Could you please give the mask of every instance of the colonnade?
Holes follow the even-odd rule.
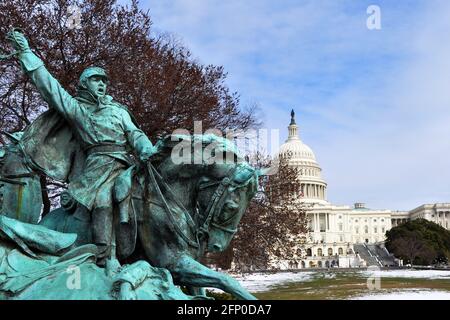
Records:
[[[326,190],[325,186],[316,184],[311,184],[305,183],[307,184],[301,184],[302,191],[304,198],[309,198],[326,199]]]

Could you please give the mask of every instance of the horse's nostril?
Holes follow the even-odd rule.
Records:
[[[222,246],[218,245],[219,244],[214,244],[213,247],[214,251],[220,252],[221,250],[222,252]]]

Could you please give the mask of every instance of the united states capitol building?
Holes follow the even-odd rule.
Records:
[[[322,170],[312,149],[302,141],[299,135],[294,112],[291,112],[291,121],[288,127],[288,140],[280,146],[278,157],[290,156],[289,165],[299,168],[301,188],[298,193],[299,200],[305,205],[310,233],[305,243],[301,247],[302,254],[289,260],[274,260],[271,266],[281,269],[292,269],[330,267],[358,267],[371,265],[382,266],[394,265],[399,263],[384,247],[385,233],[391,228],[410,220],[423,218],[436,223],[447,229],[450,227],[450,203],[425,204],[409,211],[380,210],[367,208],[364,203],[356,203],[352,205],[336,205],[327,201],[327,184],[322,175]],[[357,195],[361,198],[365,195]]]

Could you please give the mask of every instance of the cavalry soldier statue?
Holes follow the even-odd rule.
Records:
[[[40,122],[40,130],[34,130],[34,136],[42,135],[36,140],[28,140],[28,144],[34,145],[35,163],[41,160],[40,167],[48,176],[69,182],[67,193],[81,206],[91,212],[92,242],[98,246],[98,264],[103,267],[109,258],[116,253],[110,251],[113,238],[113,190],[115,179],[122,173],[135,163],[131,152],[141,161],[147,161],[155,152],[155,148],[149,139],[137,126],[132,116],[126,107],[113,100],[107,93],[108,78],[105,71],[98,67],[89,67],[83,71],[80,77],[76,97],[71,96],[47,70],[42,62],[30,49],[27,39],[21,32],[12,30],[7,37],[17,51],[16,56],[25,72],[31,79],[50,108],[48,112],[52,112],[51,120]],[[48,138],[58,130],[67,131],[68,127],[73,134],[73,137],[64,139]],[[70,154],[69,145],[78,145],[83,155],[81,163],[69,163],[77,160],[78,154]],[[67,167],[76,165],[81,168],[76,175],[69,176]]]

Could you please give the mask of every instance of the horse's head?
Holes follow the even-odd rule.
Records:
[[[212,252],[224,251],[228,246],[251,199],[256,194],[258,176],[257,171],[245,161],[234,144],[229,140],[212,135],[199,135],[189,136],[171,135],[160,141],[157,145],[159,152],[154,161],[162,175],[168,183],[178,189],[179,196],[186,208],[191,208],[190,213],[197,229],[196,234],[197,239],[207,245],[206,250]]]
[[[199,221],[202,221],[200,232],[204,232],[207,236],[207,251],[212,252],[221,252],[227,248],[232,238],[237,231],[238,225],[251,199],[255,194],[257,186],[257,177],[255,169],[244,162],[232,165],[217,164],[217,168],[213,168],[212,175],[205,176],[200,179],[197,198]]]

